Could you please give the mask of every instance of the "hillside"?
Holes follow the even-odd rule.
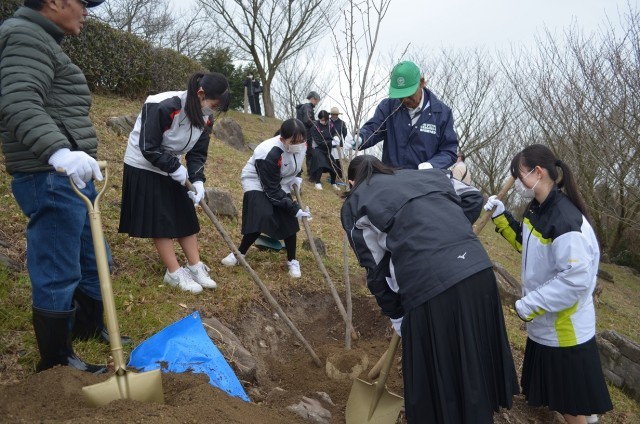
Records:
[[[269,339],[269,349],[261,352],[257,340],[265,337],[261,330],[272,321],[272,310],[254,283],[242,267],[224,268],[220,261],[230,250],[202,210],[198,212],[202,229],[199,238],[202,260],[210,266],[219,288],[194,295],[184,293],[162,284],[164,269],[150,240],[132,239],[117,232],[121,191],[122,161],[127,139],[114,134],[105,124],[107,117],[138,113],[141,103],[109,96],[95,96],[92,116],[101,141],[99,157],[108,162],[107,190],[101,204],[103,227],[113,255],[114,268],[112,277],[121,332],[131,336],[137,344],[171,323],[196,310],[204,317],[216,317],[236,331],[247,348],[256,355],[266,371],[259,373],[257,383],[244,382],[265,405],[279,406],[294,403],[269,395],[276,386],[304,395],[320,390],[328,392],[336,404],[333,422],[340,422],[350,386],[348,382],[330,382],[315,368],[300,345],[290,337],[285,327],[279,327],[278,339]],[[298,238],[302,278],[294,281],[287,274],[285,254],[261,251],[254,247],[248,252],[247,260],[312,344],[322,359],[338,353],[344,336],[342,322],[311,253],[300,246],[307,236],[301,231]],[[0,381],[4,384],[17,384],[32,378],[38,357],[31,323],[29,279],[25,270],[15,272],[0,266]],[[605,282],[598,309],[598,330],[613,329],[640,342],[640,328],[637,324],[640,301],[640,278],[624,268],[603,264],[602,268],[614,276],[615,283]],[[343,296],[343,233],[338,218],[341,199],[326,183],[323,191],[314,190],[313,185],[305,181],[302,196],[314,215],[311,224],[314,236],[322,238],[326,245],[328,256],[323,262]],[[349,251],[350,279],[354,296],[354,322],[362,338],[354,344],[354,352],[366,352],[374,363],[386,347],[390,334],[387,320],[380,317],[375,304],[364,285],[363,274]],[[206,169],[207,187],[216,187],[230,192],[237,208],[241,211],[242,192],[239,175],[251,152],[240,152],[212,138]],[[10,180],[0,160],[0,228],[0,253],[24,265],[26,244],[24,234],[26,221],[11,195]],[[519,278],[519,257],[493,230],[489,223],[480,236],[491,257]],[[256,144],[272,135],[279,126],[279,121],[231,111],[227,114],[242,126],[247,144]],[[619,390],[610,387],[616,410],[602,418],[603,423],[631,423],[640,421],[640,406]],[[526,335],[520,321],[506,306],[505,315],[516,362],[521,363]],[[496,422],[526,422],[527,417],[536,417],[536,422],[549,422],[556,418],[542,411],[531,411],[519,400],[511,413],[496,418]],[[103,364],[110,355],[108,346],[91,341],[76,344],[79,357]],[[235,242],[239,243],[241,222],[240,218],[220,220]],[[397,392],[401,392],[401,377],[396,372],[389,385]]]

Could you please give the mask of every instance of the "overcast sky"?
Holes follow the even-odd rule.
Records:
[[[392,0],[388,13],[383,22],[380,52],[401,48],[411,41],[414,46],[429,48],[470,48],[481,47],[491,49],[507,49],[510,45],[533,46],[535,34],[540,32],[545,26],[552,31],[562,31],[575,22],[580,28],[589,33],[597,30],[608,18],[615,22],[619,22],[619,14],[627,9],[628,1],[636,7],[640,0],[459,0]],[[191,0],[170,0],[178,8],[195,1]]]
[[[589,33],[595,31],[605,23],[607,18],[615,22],[620,22],[619,14],[627,9],[627,0],[540,0],[532,1],[510,0],[442,0],[436,1],[392,0],[388,14],[383,21],[384,40],[390,40],[386,48],[400,43],[404,45],[410,41],[424,47],[467,48],[483,47],[491,50],[508,48],[510,44],[528,46],[533,45],[536,33],[540,33],[546,27],[553,32],[560,32],[575,23],[580,28]],[[637,5],[639,0],[630,0],[632,5]],[[416,7],[416,3],[424,5]]]

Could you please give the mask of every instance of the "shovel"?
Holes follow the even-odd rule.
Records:
[[[102,406],[118,399],[129,399],[144,402],[151,402],[164,403],[161,374],[160,369],[142,373],[128,372],[125,365],[110,276],[99,207],[99,200],[107,187],[108,175],[104,162],[100,162],[101,167],[105,167],[104,180],[103,186],[93,203],[81,192],[71,180],[71,184],[75,192],[85,203],[88,210],[101,290],[106,318],[106,324],[109,335],[111,352],[114,359],[115,375],[110,377],[107,381],[89,386],[83,387],[83,393],[88,403],[92,406]]]
[[[392,393],[387,390],[385,384],[399,343],[400,337],[394,332],[382,369],[379,380],[374,383],[369,383],[363,380],[359,379],[354,380],[350,394],[347,402],[346,411],[346,424],[394,424],[404,404],[404,398]]]

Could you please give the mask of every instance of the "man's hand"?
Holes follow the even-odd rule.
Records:
[[[67,148],[63,148],[56,151],[49,159],[48,163],[56,169],[56,171],[64,173],[70,177],[79,189],[86,187],[86,183],[95,177],[100,182],[103,178],[99,166],[96,160],[83,151],[71,151]]]

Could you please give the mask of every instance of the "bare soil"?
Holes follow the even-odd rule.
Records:
[[[0,386],[0,422],[17,423],[74,423],[97,422],[124,423],[193,423],[207,421],[217,423],[300,423],[305,422],[286,409],[290,405],[300,402],[303,396],[311,396],[317,392],[326,392],[336,405],[328,407],[332,415],[331,423],[343,423],[345,407],[352,384],[350,379],[337,380],[328,377],[325,368],[318,368],[304,348],[291,334],[283,321],[262,303],[254,303],[235,320],[227,323],[236,333],[258,362],[256,381],[242,382],[253,403],[248,403],[229,396],[208,384],[208,379],[202,375],[162,373],[165,405],[147,404],[122,399],[103,407],[92,408],[84,404],[80,388],[103,381],[112,375],[95,376],[65,367],[58,367],[31,376],[18,382]],[[327,295],[309,295],[294,292],[280,301],[287,314],[295,323],[323,361],[327,358],[341,371],[348,372],[366,356],[369,365],[359,378],[366,379],[366,374],[387,348],[391,335],[388,319],[380,315],[379,309],[372,297],[354,299],[354,324],[359,335],[349,352],[344,350],[344,325],[331,297]],[[514,408],[495,413],[495,422],[512,424],[559,423],[564,422],[559,416],[544,409],[531,409],[519,395],[514,400]],[[390,391],[402,395],[402,380],[399,354],[387,384]],[[515,356],[518,367],[522,358]],[[401,415],[397,422],[404,421]]]

